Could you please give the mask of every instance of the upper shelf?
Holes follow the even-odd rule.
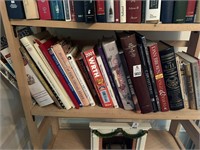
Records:
[[[155,119],[174,120],[189,120],[187,119],[196,120],[200,120],[200,110],[183,109],[181,110],[176,111],[160,112],[144,114],[138,114],[132,111],[127,111],[123,109],[119,108],[118,109],[114,108],[103,108],[98,106],[90,107],[85,107],[78,109],[73,109],[69,110],[59,109],[55,106],[54,105],[50,105],[45,107],[40,107],[36,104],[31,111],[32,115],[41,116],[63,117],[70,118],[92,118],[117,119]]]
[[[57,21],[51,20],[11,20],[11,25],[24,26],[31,26],[42,27],[61,28],[80,29],[99,30],[127,30],[146,31],[199,31],[200,29],[200,24],[194,24],[196,23],[188,24],[159,24],[161,23],[155,24],[142,24],[122,23],[93,23],[91,24],[76,22]]]

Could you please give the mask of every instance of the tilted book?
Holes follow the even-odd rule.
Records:
[[[57,66],[53,60],[51,56],[48,51],[48,50],[51,46],[55,44],[56,40],[57,39],[50,39],[45,42],[43,43],[39,42],[41,41],[36,40],[36,41],[39,45],[40,51],[39,49],[38,53],[45,63],[45,64],[49,66],[50,69],[51,67],[53,71],[62,85],[65,90],[69,96],[76,108],[79,108],[79,105],[77,101],[78,97],[76,93],[73,93],[73,89],[70,89],[70,84],[68,84],[66,83],[64,78],[59,70]]]
[[[118,49],[115,41],[111,39],[111,40],[102,42],[102,46],[110,68],[112,72],[113,78],[114,76],[115,85],[117,86],[118,90],[123,106],[125,110],[132,110],[135,108],[133,102],[132,98],[128,85],[124,72],[120,58],[118,53]]]
[[[75,57],[79,54],[80,50],[79,52],[78,47],[75,47],[71,49],[66,55],[70,65],[74,72],[83,90],[91,106],[94,106],[95,104],[94,100],[90,91],[89,90],[89,89],[83,77],[77,64],[75,60]]]
[[[146,80],[144,74],[142,70],[141,61],[139,56],[135,34],[125,34],[121,36],[120,37],[121,45],[124,52],[128,67],[131,78],[135,91],[140,107],[142,113],[148,113],[153,111],[153,110],[147,85]]]
[[[66,108],[69,109],[72,107],[74,107],[73,103],[72,103],[70,98],[64,90],[64,89],[58,80],[51,68],[47,68],[47,67],[41,58],[36,51],[33,45],[34,44],[34,40],[38,38],[30,34],[30,36],[27,36],[20,39],[21,42],[24,46],[29,54],[32,58],[36,64],[37,66],[45,77],[45,78],[48,82],[57,95],[62,101]]]
[[[37,0],[38,9],[40,18],[42,20],[51,20],[51,14],[50,9],[49,0]]]
[[[95,53],[94,52],[93,47],[84,47],[82,51],[82,53],[84,60],[85,64],[87,64],[87,68],[89,72],[91,77],[96,90],[102,105],[102,106],[106,108],[113,107],[113,103],[112,101],[107,87],[102,74],[100,70],[99,66],[97,62]]]
[[[37,4],[36,0],[23,0],[23,4],[25,12],[26,18],[27,19],[39,19],[38,7]]]
[[[70,50],[72,47],[68,45],[67,44],[65,41],[63,41],[57,44],[52,46],[54,52],[59,61],[61,66],[63,67],[65,75],[66,75],[69,80],[71,84],[78,96],[80,101],[82,102],[83,106],[88,106],[90,104],[82,88],[80,83],[77,78],[72,68],[73,67],[71,67],[66,55]]]
[[[169,104],[171,110],[178,110],[184,108],[184,105],[181,91],[177,68],[175,56],[174,48],[171,46],[161,41],[158,44],[159,53],[162,67],[164,77],[167,93]]]

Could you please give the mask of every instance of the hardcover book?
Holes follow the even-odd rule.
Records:
[[[94,85],[98,95],[101,102],[102,106],[106,108],[113,107],[113,103],[110,96],[108,89],[104,80],[98,64],[96,58],[96,56],[94,52],[93,47],[84,47],[82,53],[84,60],[85,64],[87,64],[88,70],[92,79]]]
[[[120,2],[120,21],[121,23],[125,23],[126,21],[126,0],[119,0]]]
[[[142,6],[141,19],[141,23],[145,23],[146,19],[146,0],[142,0]]]
[[[184,108],[184,105],[181,91],[177,68],[175,56],[174,49],[173,47],[161,41],[158,44],[159,53],[164,76],[167,93],[169,102],[170,109],[173,110],[178,110]]]
[[[173,13],[174,9],[173,11],[174,7],[174,0],[162,0],[161,3],[161,22],[164,23],[172,23],[173,21]]]
[[[37,2],[34,0],[23,0],[23,4],[26,17],[26,19],[39,19],[39,16]]]
[[[120,39],[122,48],[124,52],[128,67],[131,78],[135,91],[140,107],[142,113],[148,113],[153,111],[149,93],[146,81],[144,74],[142,70],[140,57],[139,56],[135,34],[123,34],[125,35],[120,35]]]
[[[95,5],[95,1],[93,0],[85,0],[84,2],[84,6],[85,20],[86,23],[92,23],[96,22],[96,14]]]
[[[188,2],[188,0],[182,0],[184,1],[180,0],[182,1],[179,0],[175,0],[174,5],[173,19],[173,23],[184,23],[185,21],[187,8]]]
[[[37,0],[38,9],[40,18],[42,20],[51,20],[51,14],[50,9],[49,0]]]
[[[76,20],[76,22],[85,22],[85,16],[84,5],[84,1],[75,0],[74,3],[74,8]]]
[[[106,4],[106,22],[115,22],[114,17],[115,19],[114,15],[115,17],[114,4],[114,0],[105,0]]]
[[[114,11],[115,16],[114,21],[117,23],[121,22],[120,21],[120,0],[114,0],[114,9],[115,13]]]
[[[105,7],[105,1],[100,0],[96,0],[96,4],[95,2],[96,6],[96,16],[97,22],[106,22],[106,14],[105,10],[106,12]]]
[[[188,0],[187,10],[186,11],[186,15],[185,22],[188,23],[193,23],[194,22],[195,12],[196,14],[195,10],[197,2],[197,0]]]
[[[197,1],[196,11],[195,22],[200,23],[200,0]]]
[[[142,6],[142,0],[127,0],[126,3],[126,22],[129,23],[141,23]]]
[[[160,20],[161,4],[161,0],[146,0],[146,22],[159,22]]]
[[[76,21],[76,18],[74,6],[74,0],[69,0],[70,8],[71,17],[71,21]]]
[[[25,14],[23,4],[23,2],[18,0],[7,0],[5,1],[8,14],[8,17],[11,19],[25,19]]]
[[[71,21],[71,17],[70,4],[70,0],[63,0],[63,4],[65,19],[67,21]]]
[[[115,41],[111,39],[112,40],[106,40],[102,42],[102,45],[105,55],[106,56],[109,67],[112,72],[113,77],[115,82],[116,87],[117,85],[118,90],[123,106],[125,110],[132,110],[135,108],[133,102],[133,101],[128,85],[124,72],[120,58],[118,53],[118,49]]]
[[[65,18],[63,5],[63,1],[61,0],[51,0],[49,1],[50,5],[51,15],[53,20],[64,20]]]

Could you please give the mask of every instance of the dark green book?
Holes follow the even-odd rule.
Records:
[[[185,18],[187,9],[188,0],[175,0],[174,5],[174,10],[173,23],[183,23],[185,22]]]
[[[170,109],[173,110],[178,110],[184,108],[184,104],[181,91],[180,82],[178,74],[174,49],[174,47],[167,44],[161,41],[158,44],[160,58],[161,60],[161,64],[162,66],[165,83],[168,97]]]

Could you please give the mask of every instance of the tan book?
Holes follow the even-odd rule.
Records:
[[[196,13],[195,22],[200,23],[200,0],[197,0]]]
[[[66,54],[70,51],[72,47],[69,46],[69,44],[65,44],[67,43],[63,41],[57,44],[52,46],[52,48],[58,59],[66,75],[78,96],[83,105],[83,106],[87,106],[90,105],[89,101],[86,96],[82,88],[80,83],[77,78],[66,56]]]
[[[39,19],[38,7],[37,4],[36,0],[23,0],[24,9],[26,17],[26,19]]]

